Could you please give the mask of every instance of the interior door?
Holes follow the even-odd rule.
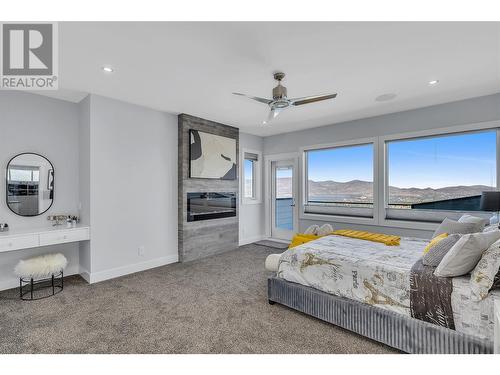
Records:
[[[272,183],[271,190],[271,237],[276,239],[285,240],[291,240],[296,230],[298,209],[296,204],[297,200],[297,185],[296,166],[294,160],[281,160],[279,161],[273,161],[271,165],[271,171],[272,175],[271,182]]]

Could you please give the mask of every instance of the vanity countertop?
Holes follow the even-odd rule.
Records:
[[[90,227],[83,225],[78,225],[67,228],[65,224],[58,226],[50,226],[39,228],[10,229],[9,231],[0,233],[0,252],[5,252],[60,244],[90,240]]]
[[[9,228],[9,230],[4,232],[0,232],[0,238],[4,237],[17,236],[32,234],[36,235],[37,234],[48,233],[62,231],[68,231],[82,229],[91,229],[88,225],[77,224],[76,226],[67,227],[66,224],[56,226],[52,226],[52,225],[44,227],[28,228]]]

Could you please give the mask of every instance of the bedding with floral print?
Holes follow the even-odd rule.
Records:
[[[499,273],[500,263],[500,240],[498,240],[489,247],[482,255],[481,259],[476,266],[471,275],[470,283],[473,300],[480,301],[487,297],[489,291],[495,287],[498,287],[500,277]]]

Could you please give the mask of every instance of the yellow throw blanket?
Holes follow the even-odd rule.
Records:
[[[349,230],[336,230],[331,234],[364,240],[375,242],[382,243],[388,246],[400,246],[400,237],[398,236],[367,232],[363,231]]]
[[[311,234],[307,234],[297,233],[293,238],[288,248],[292,248],[303,244],[314,240],[320,238],[320,236],[315,235]]]

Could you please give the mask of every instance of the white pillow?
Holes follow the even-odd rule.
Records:
[[[312,234],[316,235],[318,234],[318,230],[320,229],[318,225],[310,225],[304,232],[304,234]]]
[[[490,225],[486,226],[483,230],[483,232],[490,232],[496,230],[500,229],[499,228],[498,225],[494,224],[495,225]]]
[[[480,217],[476,217],[468,214],[463,214],[458,221],[460,223],[473,223],[477,225],[475,232],[479,232],[483,231],[483,230],[488,223],[489,225],[489,220]]]
[[[319,229],[317,233],[318,236],[325,236],[332,233],[333,231],[333,227],[329,224],[323,224]]]
[[[481,258],[482,254],[486,250],[495,242],[500,239],[500,230],[482,233],[475,233],[463,235],[461,239],[456,243],[444,257],[435,270],[434,275],[440,277],[452,277],[464,275],[468,273],[474,269]]]

